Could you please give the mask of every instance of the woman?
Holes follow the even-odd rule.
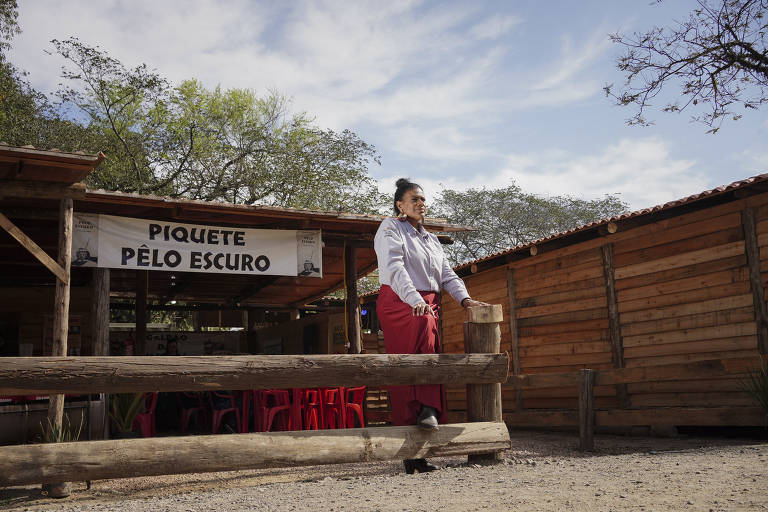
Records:
[[[378,262],[381,287],[377,303],[377,314],[383,330],[387,353],[427,354],[440,352],[437,320],[441,288],[447,290],[464,308],[486,304],[471,299],[462,280],[453,271],[436,236],[422,228],[426,212],[426,200],[420,186],[404,178],[398,180],[394,200],[394,211],[398,218],[386,218],[378,229],[374,243]],[[393,425],[417,425],[423,430],[434,431],[445,417],[444,389],[442,385],[420,385],[416,386],[390,386],[389,394]],[[437,468],[423,459],[409,459],[404,461],[407,473],[432,471]]]

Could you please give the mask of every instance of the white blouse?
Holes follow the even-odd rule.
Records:
[[[374,240],[374,247],[377,255],[379,270],[379,280],[382,285],[389,285],[402,300],[412,306],[425,302],[418,292],[423,291],[439,292],[443,288],[458,302],[470,297],[462,280],[453,270],[437,237],[420,227],[419,231],[408,222],[400,222],[395,218],[387,218],[381,223]]]

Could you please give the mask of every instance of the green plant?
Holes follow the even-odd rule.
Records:
[[[144,406],[143,393],[130,394],[123,393],[121,394],[110,395],[110,416],[119,432],[128,432],[132,431],[133,423],[136,417],[136,415],[140,413]]]
[[[43,424],[43,422],[40,423],[44,442],[49,443],[72,442],[78,440],[84,424],[84,416],[81,410],[81,415],[79,425],[73,430],[68,415],[63,416],[61,427],[51,422],[50,418],[46,418],[47,428]]]
[[[768,414],[768,364],[764,360],[758,368],[754,368],[748,371],[746,379],[743,383],[744,390],[749,393],[753,400],[757,404]]]

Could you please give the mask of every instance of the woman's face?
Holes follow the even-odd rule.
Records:
[[[426,200],[422,189],[417,187],[418,188],[411,189],[405,192],[402,200],[397,203],[399,208],[406,213],[407,216],[420,222],[423,222],[426,214]]]

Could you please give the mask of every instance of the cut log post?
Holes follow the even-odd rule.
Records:
[[[135,314],[135,328],[134,355],[146,355],[146,336],[147,314],[148,287],[149,279],[149,272],[145,270],[136,270],[136,277]]]
[[[109,308],[110,302],[110,270],[106,268],[93,268],[92,287],[93,291],[92,316],[91,324],[93,345],[92,356],[109,356],[109,328],[110,312]],[[108,439],[109,431],[108,394],[102,393],[100,397],[102,414],[101,420],[97,426],[97,438]],[[89,432],[93,433],[92,426],[89,421]]]
[[[500,350],[501,333],[499,323],[503,320],[502,305],[491,305],[468,308],[468,317],[469,321],[465,323],[465,350],[468,354],[473,353],[498,354]],[[501,383],[481,384],[476,381],[467,385],[467,421],[486,422],[503,422],[502,409]],[[469,455],[469,462],[498,462],[503,460],[503,451],[494,451],[485,453]]]
[[[583,451],[591,451],[594,446],[594,442],[593,438],[594,432],[594,393],[595,371],[591,369],[583,369],[579,371],[579,417],[580,449]]]
[[[443,424],[438,432],[423,432],[414,426],[308,431],[257,433],[226,436],[192,436],[10,446],[0,447],[0,487],[66,480],[83,480],[239,470],[273,467],[365,462],[470,454],[510,449],[510,439],[505,424],[490,423]]]
[[[361,351],[361,341],[360,308],[358,295],[357,280],[356,246],[348,241],[345,245],[344,249],[345,253],[345,296],[346,326],[347,340],[349,344],[348,352],[352,354],[359,354]]]
[[[71,252],[73,225],[73,200],[68,198],[60,200],[59,219],[58,264],[65,272],[64,280],[57,276],[55,291],[53,323],[52,356],[67,356],[67,350],[70,296]],[[49,437],[63,430],[64,394],[51,394],[49,398],[48,421]],[[53,497],[65,497],[70,494],[69,485],[64,481],[58,481],[51,485],[48,493]]]
[[[509,361],[508,354],[394,354],[206,356],[42,357],[5,357],[0,368],[0,395],[16,395],[50,393],[130,393],[162,390],[167,392],[180,391],[230,390],[367,385],[373,386],[435,384],[449,382],[457,384],[476,383],[497,383],[506,381]]]

